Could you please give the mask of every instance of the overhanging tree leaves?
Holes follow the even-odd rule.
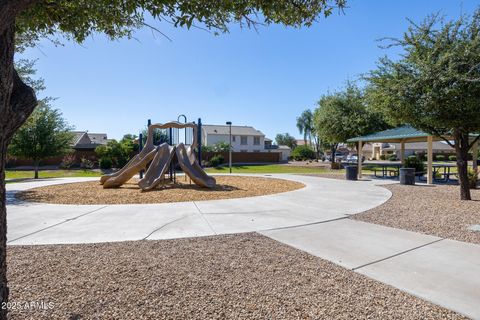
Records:
[[[149,15],[158,20],[165,21],[179,27],[190,27],[197,23],[216,32],[227,32],[230,23],[238,23],[247,27],[255,26],[259,18],[264,24],[277,23],[296,27],[312,25],[320,15],[328,16],[335,7],[343,8],[346,0],[312,0],[302,1],[280,0],[273,1],[259,0],[135,0],[79,0],[75,1],[65,0],[0,0],[0,219],[0,299],[3,304],[8,300],[8,292],[6,274],[6,218],[4,172],[7,148],[14,133],[28,118],[38,103],[33,90],[21,80],[14,68],[14,54],[16,48],[21,49],[36,42],[39,38],[48,37],[54,40],[59,36],[81,42],[88,36],[95,33],[103,33],[113,39],[121,37],[131,37],[134,30],[147,24],[145,18]],[[6,310],[2,308],[0,312],[0,319],[6,319]]]
[[[370,83],[370,89],[376,105],[391,119],[400,123],[408,123],[417,128],[436,136],[441,137],[455,148],[460,184],[461,200],[471,200],[467,169],[468,152],[474,142],[471,134],[480,132],[480,9],[471,16],[463,16],[455,21],[447,21],[437,15],[430,16],[419,25],[412,23],[401,39],[391,39],[391,45],[400,46],[405,51],[401,59],[394,61],[386,57],[379,61],[377,70],[372,71],[367,77]],[[453,137],[454,141],[453,146],[448,137]]]

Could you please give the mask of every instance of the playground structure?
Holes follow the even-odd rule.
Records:
[[[213,188],[216,184],[215,178],[207,175],[199,163],[195,154],[195,150],[198,146],[199,127],[193,122],[180,123],[179,121],[174,121],[163,124],[150,124],[150,120],[149,122],[145,146],[140,150],[139,154],[134,157],[121,169],[115,173],[104,175],[99,179],[104,188],[112,188],[119,187],[128,181],[139,172],[141,178],[138,183],[139,187],[143,190],[151,190],[164,183],[168,180],[175,181],[176,178],[175,169],[177,163],[181,169],[196,185],[207,188]],[[167,130],[167,136],[170,143],[164,142],[157,146],[154,140],[156,130]],[[179,129],[185,129],[185,143],[179,141]],[[140,146],[142,142],[142,137],[140,137]],[[191,143],[187,144],[189,139],[190,137]],[[144,175],[142,176],[143,170],[146,170]],[[164,178],[167,174],[170,178]]]

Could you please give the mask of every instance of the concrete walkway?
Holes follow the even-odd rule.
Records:
[[[92,180],[91,178],[69,178],[46,181],[7,184],[8,222],[8,244],[39,244],[84,243],[150,239],[165,239],[257,231],[316,223],[345,218],[349,214],[361,212],[377,206],[386,201],[392,195],[389,191],[376,185],[370,181],[348,182],[347,181],[294,175],[268,175],[272,177],[280,177],[305,183],[306,187],[295,191],[259,197],[219,200],[156,204],[120,205],[60,205],[17,202],[13,195],[20,190],[26,190],[36,186]]]
[[[302,182],[307,187],[291,192],[259,197],[224,200],[145,205],[100,205],[78,206],[23,203],[14,199],[14,192],[42,185],[90,180],[75,178],[13,184],[8,184],[8,245],[33,244],[80,243],[148,239],[162,239],[254,231],[382,282],[437,304],[471,317],[480,319],[480,276],[480,246],[348,219],[348,215],[367,210],[384,202],[391,196],[389,191],[376,184],[389,182],[369,181],[352,182],[295,175],[270,175]]]

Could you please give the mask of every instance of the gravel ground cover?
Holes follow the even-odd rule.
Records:
[[[105,189],[96,181],[69,184],[57,185],[35,188],[21,192],[16,195],[19,200],[64,204],[122,204],[145,203],[157,203],[238,198],[272,194],[290,191],[303,188],[304,184],[297,182],[281,179],[256,177],[224,176],[216,176],[217,186],[212,189],[202,188],[190,183],[182,177],[177,177],[177,184],[170,184],[152,191],[142,192],[138,186],[136,180],[131,180],[120,188],[110,189]]]
[[[10,319],[230,319],[463,319],[460,315],[328,262],[254,233],[246,234],[157,241],[146,241],[77,245],[33,246],[8,246],[10,301],[20,306],[32,301],[43,303],[51,308],[45,310],[18,308],[11,310]]]
[[[480,190],[472,190],[472,201],[459,201],[459,187],[450,185],[417,186],[408,186],[395,184],[383,186],[393,192],[393,196],[384,204],[365,212],[352,216],[353,219],[404,229],[456,240],[480,244],[480,232],[471,231],[467,228],[474,224],[480,224]]]

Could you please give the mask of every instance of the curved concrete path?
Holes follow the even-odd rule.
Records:
[[[91,178],[66,178],[7,184],[8,224],[8,244],[54,244],[103,242],[150,239],[163,239],[202,236],[267,230],[312,224],[344,218],[348,215],[364,211],[382,204],[392,195],[389,191],[376,185],[371,181],[362,181],[352,182],[341,180],[295,175],[261,175],[264,176],[288,179],[304,183],[306,187],[295,191],[265,196],[235,199],[156,204],[116,205],[61,205],[20,202],[15,200],[14,193],[38,186],[96,180]]]

